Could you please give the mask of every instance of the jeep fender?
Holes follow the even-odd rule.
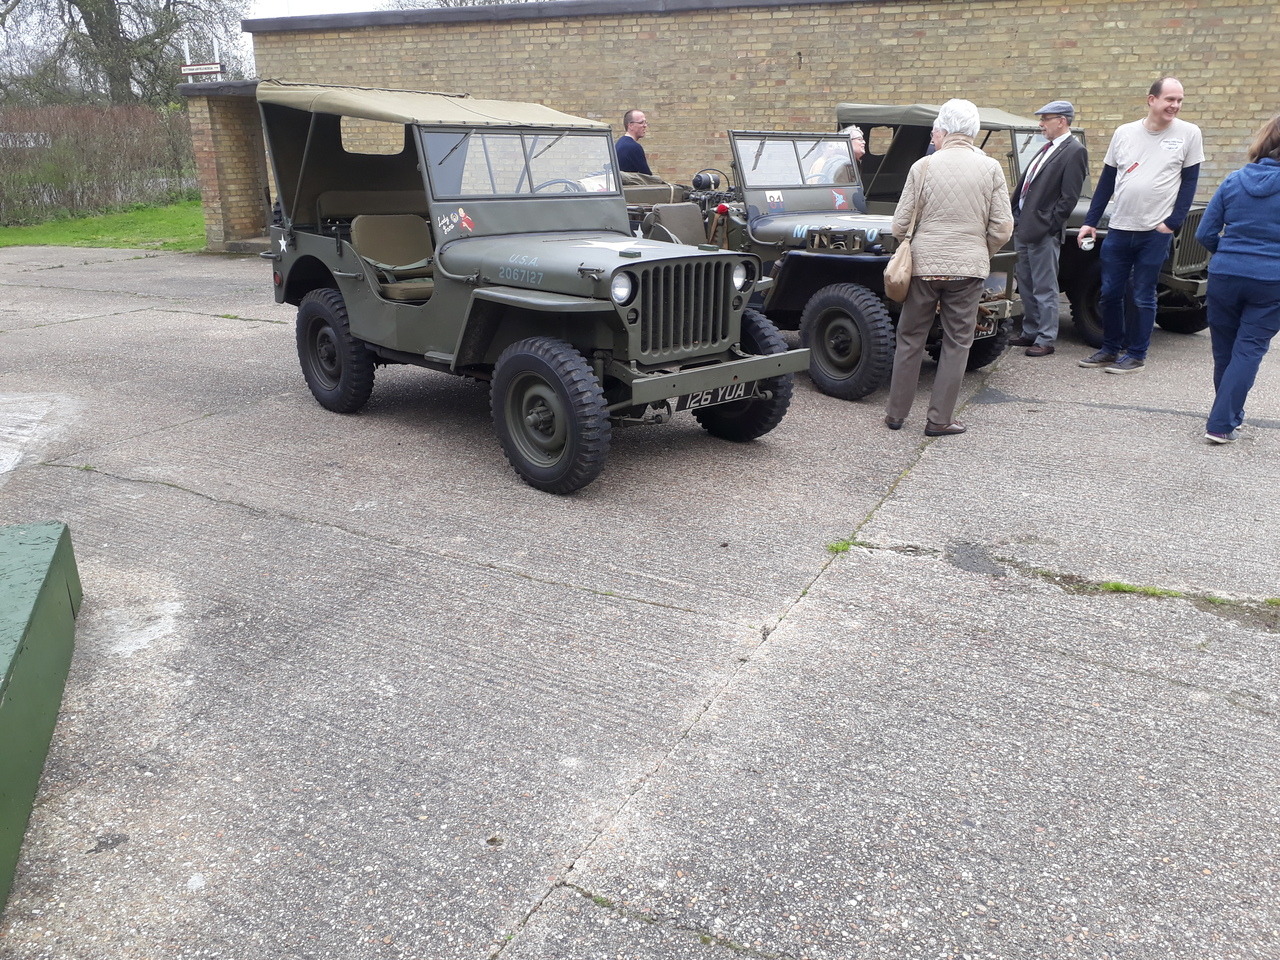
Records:
[[[616,311],[610,302],[544,291],[500,286],[485,286],[474,290],[455,351],[454,368],[460,370],[471,367],[491,366],[508,345],[531,336],[551,337],[564,340],[586,354],[595,348],[612,350],[625,343],[626,335]]]

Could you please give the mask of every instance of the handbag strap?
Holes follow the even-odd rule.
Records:
[[[921,173],[920,178],[916,186],[916,195],[910,225],[905,239],[909,242],[913,239],[914,232],[922,198],[922,189],[927,173],[930,158],[926,157],[921,161]]]

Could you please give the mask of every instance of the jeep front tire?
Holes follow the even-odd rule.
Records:
[[[781,422],[789,406],[793,388],[793,375],[785,374],[759,381],[755,388],[769,395],[745,399],[694,410],[692,414],[706,431],[716,437],[737,442],[753,440],[769,432]],[[786,342],[771,321],[758,311],[749,308],[742,313],[741,348],[746,353],[759,356],[787,352]]]
[[[811,349],[810,378],[823,393],[845,400],[860,399],[886,384],[891,374],[895,341],[892,322],[881,300],[869,289],[857,284],[843,283],[830,285],[817,291],[806,304],[800,320],[800,344]]]
[[[537,489],[556,494],[569,494],[591,483],[602,471],[611,441],[611,427],[602,390],[593,371],[581,354],[565,341],[536,336],[512,344],[503,351],[495,364],[491,387],[491,414],[506,458],[520,478]]]

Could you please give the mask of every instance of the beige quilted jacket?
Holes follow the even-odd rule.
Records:
[[[1000,164],[973,145],[972,138],[950,133],[936,153],[915,163],[911,168],[894,215],[893,234],[900,239],[906,237],[916,199],[916,185],[925,165],[922,201],[912,245],[913,276],[939,276],[986,277],[990,274],[990,257],[1008,241],[1014,225],[1006,183]]]

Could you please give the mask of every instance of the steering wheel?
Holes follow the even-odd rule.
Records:
[[[558,185],[569,188],[559,191],[563,193],[585,192],[584,187],[578,181],[560,178],[555,178],[543,182],[535,186],[532,192],[536,194],[541,192],[550,187]]]

